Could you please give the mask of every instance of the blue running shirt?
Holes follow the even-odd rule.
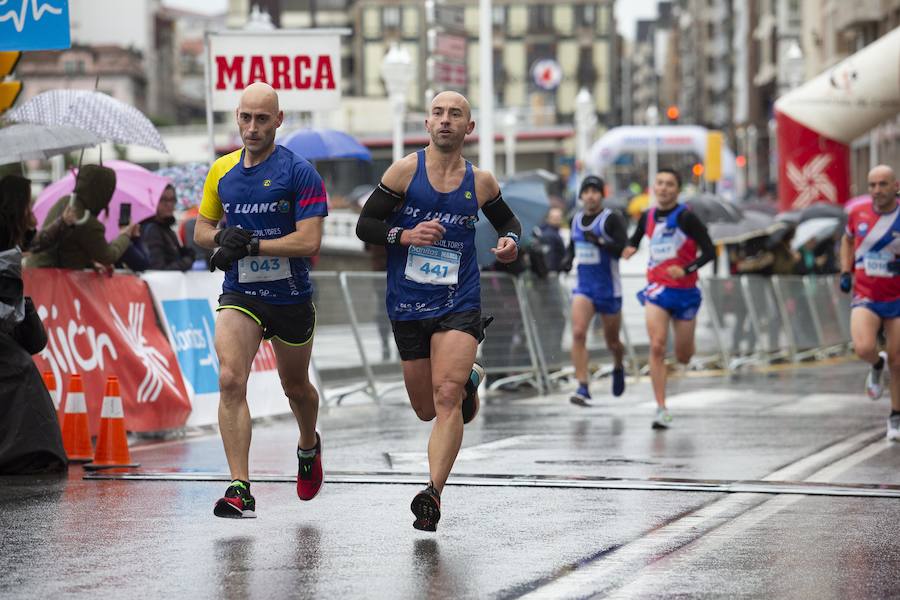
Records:
[[[274,152],[262,163],[249,168],[243,166],[243,148],[217,159],[208,174],[199,211],[202,216],[216,222],[224,217],[226,226],[236,226],[251,230],[261,240],[279,238],[296,231],[296,222],[309,218],[327,215],[327,197],[322,179],[309,162],[283,147],[276,145]],[[312,293],[307,260],[301,257],[249,256],[235,263],[226,273],[223,290],[250,295],[271,304],[281,305],[302,303],[308,300]]]
[[[585,239],[585,231],[589,231],[599,238],[609,243],[614,241],[606,232],[605,228],[607,220],[612,213],[609,209],[603,209],[586,228],[582,224],[584,215],[582,211],[577,212],[572,221],[571,229],[577,265],[577,281],[575,292],[595,298],[617,298],[622,296],[619,266],[619,259],[605,249]]]
[[[479,208],[475,193],[475,179],[472,166],[467,160],[465,174],[459,188],[449,193],[438,192],[429,183],[425,165],[425,150],[419,150],[416,172],[406,192],[405,201],[390,221],[390,226],[412,229],[420,222],[438,219],[446,231],[442,240],[431,246],[420,247],[396,245],[387,245],[387,311],[392,320],[419,320],[439,317],[447,314],[480,309],[480,278],[475,249],[475,225]]]

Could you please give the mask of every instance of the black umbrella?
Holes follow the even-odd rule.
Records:
[[[817,218],[837,218],[843,223],[847,218],[842,206],[824,202],[817,202],[801,210],[800,217],[801,222]]]
[[[742,211],[735,204],[720,197],[707,194],[688,198],[684,201],[688,206],[705,224],[720,223],[736,223],[740,221],[743,215]]]

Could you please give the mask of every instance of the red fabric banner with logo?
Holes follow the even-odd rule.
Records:
[[[79,373],[83,378],[91,432],[97,434],[107,375],[115,375],[119,379],[127,430],[140,432],[164,430],[183,426],[192,409],[174,353],[167,338],[159,327],[147,285],[135,275],[115,274],[111,277],[86,271],[71,271],[56,269],[25,269],[24,274],[25,294],[31,296],[48,334],[48,345],[34,360],[40,370],[54,372],[58,388],[54,401],[63,405],[72,373]]]

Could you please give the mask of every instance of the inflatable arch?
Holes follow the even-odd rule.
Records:
[[[609,181],[607,170],[620,155],[627,153],[647,154],[652,132],[657,136],[657,153],[684,153],[691,152],[699,156],[701,160],[705,160],[708,129],[698,126],[661,125],[656,127],[642,126],[621,126],[609,130],[595,142],[588,153],[587,162],[588,172],[602,174]],[[718,193],[729,198],[733,197],[735,190],[735,155],[729,147],[722,146],[722,177],[717,186]]]
[[[897,28],[808,82],[780,97],[775,104],[775,116],[777,125],[779,200],[781,210],[799,209],[818,201],[841,204],[848,200],[850,193],[850,145],[853,140],[900,112],[900,28]]]

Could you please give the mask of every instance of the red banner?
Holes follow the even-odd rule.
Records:
[[[91,272],[54,269],[26,269],[24,273],[25,293],[32,297],[48,334],[48,346],[34,358],[40,371],[53,371],[63,399],[72,373],[79,373],[83,378],[92,435],[98,431],[102,401],[107,376],[114,375],[119,378],[127,430],[142,432],[176,428],[184,425],[191,409],[176,358],[167,338],[160,330],[146,283],[134,275],[115,275],[111,277]]]

